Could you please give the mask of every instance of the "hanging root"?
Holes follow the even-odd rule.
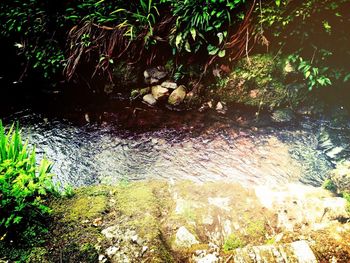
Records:
[[[121,25],[114,27],[103,26],[95,24],[91,22],[85,22],[84,24],[75,26],[71,29],[68,35],[69,43],[69,54],[64,72],[68,80],[73,77],[79,65],[84,62],[90,62],[95,63],[95,67],[94,76],[98,71],[107,72],[112,81],[112,75],[111,64],[119,60],[133,64],[138,62],[144,58],[145,44],[145,39],[148,37],[159,42],[166,42],[170,31],[170,26],[173,22],[174,18],[170,16],[165,16],[161,21],[154,26],[152,36],[148,36],[149,32],[149,28],[145,27],[137,36],[132,39],[126,35],[130,25]],[[146,58],[146,63],[151,64],[160,51],[156,46],[152,46],[150,52],[151,55]]]

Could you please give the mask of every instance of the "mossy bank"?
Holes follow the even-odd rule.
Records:
[[[76,189],[74,197],[50,200],[54,212],[51,217],[48,234],[41,236],[42,242],[24,245],[12,243],[1,243],[2,262],[67,262],[200,262],[205,259],[215,260],[210,262],[233,262],[248,255],[251,248],[256,252],[266,256],[266,251],[280,250],[284,249],[290,258],[298,258],[297,250],[291,248],[304,245],[317,260],[329,260],[333,257],[342,262],[350,261],[350,224],[346,222],[349,215],[346,209],[346,201],[321,188],[317,188],[300,185],[290,185],[276,189],[257,187],[249,189],[243,188],[238,184],[216,183],[195,184],[188,181],[173,183],[158,181],[148,181],[132,183],[121,183],[116,186],[93,186]],[[269,254],[270,263],[278,259]]]

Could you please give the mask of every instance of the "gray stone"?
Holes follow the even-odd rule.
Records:
[[[186,227],[183,226],[179,228],[176,234],[175,245],[178,247],[188,248],[192,246],[192,245],[199,244],[198,240],[196,239],[194,235],[189,232],[186,228]]]
[[[176,106],[182,103],[184,100],[186,96],[186,90],[185,86],[181,85],[171,93],[168,99],[168,103],[171,105]]]
[[[154,99],[159,100],[167,96],[168,96],[169,92],[169,90],[159,85],[155,86],[153,86],[152,89],[152,94],[154,98]]]
[[[178,83],[167,81],[164,82],[160,85],[165,88],[174,90],[178,87],[177,84]]]
[[[147,94],[143,96],[143,101],[152,106],[156,104],[157,102],[155,98],[154,98],[152,94]]]
[[[159,80],[166,78],[167,74],[167,72],[160,67],[158,67],[154,68],[147,69],[144,71],[144,75],[145,79],[151,79],[151,78]]]

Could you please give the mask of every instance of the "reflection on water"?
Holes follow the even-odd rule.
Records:
[[[197,181],[209,181],[222,180],[239,182],[244,185],[259,184],[277,185],[292,181],[300,181],[314,185],[320,185],[332,165],[331,161],[333,157],[328,154],[332,149],[329,143],[334,144],[329,138],[330,134],[335,134],[339,145],[344,149],[341,154],[347,153],[346,143],[350,141],[349,130],[331,130],[324,122],[304,119],[288,125],[276,125],[266,120],[261,123],[252,123],[243,126],[242,117],[231,116],[223,118],[213,114],[186,113],[181,117],[167,116],[168,124],[155,128],[135,131],[123,128],[118,121],[108,121],[97,124],[76,125],[66,120],[52,118],[48,119],[39,114],[26,111],[4,119],[7,123],[19,119],[24,135],[37,144],[39,155],[45,153],[55,164],[53,170],[60,182],[77,186],[98,183],[113,183],[121,179],[140,180],[153,178],[172,179],[187,179]],[[322,133],[328,132],[328,138],[322,138]],[[141,124],[146,120],[136,119]],[[152,121],[152,117],[148,117],[148,122]]]

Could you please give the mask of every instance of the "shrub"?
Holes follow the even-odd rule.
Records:
[[[14,125],[6,132],[0,120],[0,238],[4,238],[7,233],[11,233],[20,230],[33,229],[33,226],[41,217],[50,213],[50,208],[46,205],[45,200],[49,195],[56,192],[50,172],[52,163],[45,158],[43,158],[38,166],[36,159],[35,148],[29,150],[28,142],[23,143],[19,129],[17,124],[15,128]],[[35,236],[35,233],[30,234]]]

